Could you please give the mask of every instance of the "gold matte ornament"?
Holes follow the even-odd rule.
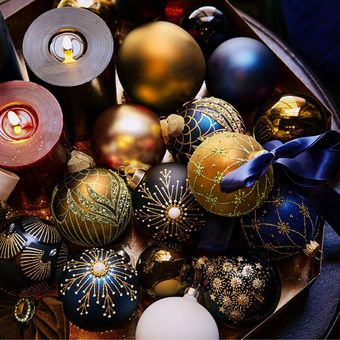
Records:
[[[188,166],[188,177],[191,190],[197,201],[207,210],[218,215],[231,217],[244,215],[255,209],[261,205],[267,197],[273,186],[273,171],[271,166],[265,175],[251,187],[237,190],[227,194],[222,192],[220,188],[220,183],[224,175],[236,169],[247,161],[252,159],[262,152],[267,152],[252,138],[243,134],[232,132],[221,132],[209,137],[198,147],[191,157]]]
[[[132,165],[144,164],[151,165],[155,165],[161,162],[165,152],[165,146],[158,117],[155,113],[142,106],[125,104],[107,108],[98,118],[95,124],[93,132],[92,146],[95,158],[97,164],[114,169],[118,169],[122,166],[126,167]]]
[[[126,37],[120,49],[117,62],[117,71],[124,90],[136,101],[156,110],[169,110],[178,107],[195,96],[199,90],[203,82],[205,75],[205,62],[203,54],[199,46],[193,38],[184,30],[178,26],[168,22],[160,21],[146,24],[130,32]]]
[[[303,95],[281,95],[264,104],[258,113],[253,130],[253,135],[256,140],[262,144],[275,139],[286,142],[296,138],[320,134],[326,131],[329,127],[327,121],[327,117],[321,105],[311,98]]]

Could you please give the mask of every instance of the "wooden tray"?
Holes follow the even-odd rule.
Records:
[[[275,91],[280,92],[284,91],[305,93],[315,97],[324,105],[329,114],[330,120],[332,116],[331,112],[337,111],[332,101],[316,79],[310,72],[283,43],[258,23],[244,14],[236,11],[229,3],[222,0],[211,0],[209,4],[214,4],[220,8],[224,8],[231,22],[235,35],[254,37],[266,43],[280,59],[279,83]],[[279,262],[277,266],[282,280],[282,291],[279,303],[273,315],[254,328],[248,329],[235,329],[220,325],[220,336],[224,339],[233,339],[253,336],[258,329],[265,327],[271,318],[282,310],[291,301],[314,282],[320,273],[321,259],[309,258],[302,254]],[[5,17],[18,53],[26,79],[28,79],[21,53],[21,46],[24,33],[31,22],[39,15],[53,6],[53,0],[12,0],[0,4],[0,9]],[[142,302],[130,323],[111,332],[103,333],[93,333],[81,330],[73,325],[70,326],[70,338],[75,339],[95,338],[114,339],[123,338],[127,339],[134,338],[134,329],[145,306],[152,302],[149,298],[144,296]],[[135,262],[146,244],[148,237],[133,226],[123,237],[120,241],[128,247],[132,256],[132,262]],[[184,13],[207,2],[200,0],[184,1],[174,0],[168,0],[168,8],[176,8],[178,13]],[[179,23],[180,17],[172,16],[167,18],[172,22]],[[117,91],[117,98],[122,98],[122,90],[118,82]],[[339,128],[339,120],[332,119],[332,128]],[[323,240],[323,228],[321,228],[318,241],[322,246]],[[247,118],[248,126],[252,119],[254,114],[249,114]],[[128,27],[125,32],[120,30],[120,34],[127,34]]]

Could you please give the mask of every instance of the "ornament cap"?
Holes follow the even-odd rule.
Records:
[[[95,167],[95,163],[92,157],[82,152],[77,150],[73,150],[71,153],[71,157],[67,164],[68,170],[71,173],[79,172],[79,171],[90,168]]]
[[[150,168],[150,166],[142,163],[138,163],[140,164],[134,164],[126,166],[122,166],[119,168],[119,172],[123,178],[124,176],[127,184],[129,188],[133,190],[137,188],[137,187],[143,179],[146,171]]]
[[[320,252],[322,255],[321,247],[319,243],[313,240],[311,241],[306,246],[306,247],[303,251],[305,255],[312,257],[316,257]]]
[[[185,291],[184,296],[182,297],[186,298],[187,297],[197,299],[200,294],[199,293],[198,289],[192,287],[188,287]]]
[[[162,119],[160,122],[163,137],[166,143],[170,142],[169,141],[170,137],[176,137],[180,135],[184,129],[184,119],[182,116],[175,114],[170,114],[166,119]]]

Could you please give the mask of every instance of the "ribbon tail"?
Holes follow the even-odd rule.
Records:
[[[324,218],[334,230],[340,237],[340,215],[339,211],[340,207],[340,196],[333,188],[326,184],[321,185],[312,187],[300,187],[300,190],[303,195],[310,200],[314,207]]]
[[[200,253],[209,254],[215,254],[220,253],[224,251],[228,248],[233,230],[234,229],[235,219],[223,217],[216,215],[208,213],[207,216],[207,222],[201,231],[201,235],[199,243],[197,249]]]

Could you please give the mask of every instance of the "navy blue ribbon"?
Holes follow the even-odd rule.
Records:
[[[283,171],[290,181],[301,188],[303,192],[311,195],[317,189],[320,194],[332,191],[332,199],[336,199],[337,203],[340,209],[340,196],[332,189],[326,185],[326,182],[336,176],[340,168],[340,134],[335,131],[329,131],[320,135],[300,138],[284,143],[276,140],[266,143],[263,147],[268,151],[247,162],[235,170],[224,176],[220,183],[221,189],[224,193],[229,193],[244,187],[251,187],[267,172],[270,165],[274,165],[278,167]],[[331,212],[326,212],[326,215],[332,214],[332,216],[323,216],[333,227],[339,234],[340,226],[340,214],[336,211]],[[313,202],[317,210],[318,208],[318,203],[314,197]],[[327,196],[317,198],[323,201],[327,200]],[[319,209],[321,214],[325,209]]]

